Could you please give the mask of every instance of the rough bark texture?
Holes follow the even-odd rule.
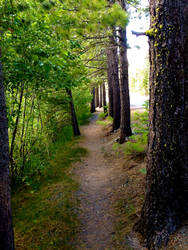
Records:
[[[108,48],[107,53],[107,64],[108,68],[107,69],[108,85],[108,100],[109,98],[108,107],[108,115],[112,117],[113,117],[113,89],[111,75],[111,70],[112,72],[111,66],[112,66],[110,61],[111,59],[111,55],[110,48]]]
[[[0,249],[3,250],[10,250],[14,249],[14,241],[12,224],[11,203],[10,191],[9,174],[9,152],[8,129],[8,124],[6,114],[6,108],[4,92],[3,83],[2,66],[0,61]]]
[[[113,94],[113,130],[115,130],[119,128],[120,126],[120,115],[121,117],[120,110],[120,98],[119,79],[118,64],[118,60],[117,45],[114,36],[111,36],[110,39],[110,46],[107,52],[107,56],[108,64],[107,62],[108,68],[108,76],[109,94],[109,100],[110,98],[110,94],[112,94]],[[109,114],[111,111],[111,106],[110,108],[111,103],[109,101]],[[111,86],[112,88],[112,93],[111,92]]]
[[[71,114],[72,125],[73,131],[74,136],[79,136],[80,134],[80,132],[78,124],[75,110],[73,101],[72,92],[70,89],[66,88],[66,91],[70,99],[69,101]]]
[[[102,108],[103,104],[103,97],[102,88],[103,88],[101,83],[100,88],[100,93],[99,104],[99,108]]]
[[[104,82],[102,86],[103,88],[103,105],[104,113],[108,112],[107,111],[106,100],[106,89],[105,84]]]
[[[163,0],[150,0],[151,28],[149,36],[150,50],[150,121],[148,152],[147,177],[146,195],[140,218],[134,228],[146,238],[148,249],[158,249],[163,243],[167,245],[169,235],[175,232],[181,221],[188,213],[188,121],[188,33],[187,21],[188,13],[188,2],[184,0],[175,0],[171,1]]]
[[[129,87],[128,68],[127,50],[127,46],[126,29],[124,29],[120,28],[120,33],[119,31],[120,39],[120,90],[121,110],[121,117],[120,134],[120,138],[119,143],[124,143],[126,138],[132,135],[131,125],[130,116],[130,106]],[[125,5],[123,0],[122,4],[122,8],[125,9]]]
[[[93,113],[95,112],[95,87],[93,87],[91,92],[92,96],[91,104],[90,108],[90,112]]]

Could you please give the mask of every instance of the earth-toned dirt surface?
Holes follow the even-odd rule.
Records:
[[[89,125],[83,126],[81,130],[82,134],[84,138],[81,143],[82,146],[88,149],[89,153],[87,158],[78,166],[77,171],[77,175],[80,178],[81,188],[77,195],[78,195],[81,203],[81,211],[82,211],[80,215],[83,226],[83,231],[79,234],[83,244],[80,249],[101,249],[111,249],[113,232],[113,225],[114,221],[111,213],[112,209],[112,191],[115,187],[115,183],[116,177],[120,175],[120,171],[117,166],[114,166],[114,161],[110,162],[104,158],[104,146],[106,142],[105,137],[103,137],[103,131],[100,125],[96,124],[97,114],[95,114]]]
[[[138,234],[136,234],[132,231],[132,227],[139,217],[144,198],[145,184],[145,175],[143,172],[146,166],[145,160],[143,155],[134,155],[125,157],[122,148],[114,148],[114,144],[118,136],[118,130],[114,133],[110,133],[110,126],[103,126],[96,123],[100,110],[93,115],[89,124],[81,127],[82,138],[80,145],[88,150],[88,155],[74,166],[74,170],[76,177],[80,184],[80,188],[76,195],[80,202],[80,210],[79,215],[82,225],[78,238],[78,242],[75,249],[110,250],[121,250],[126,249],[141,250],[145,250],[144,243]],[[162,249],[169,250],[188,250],[188,231],[187,224],[172,236],[168,246]]]
[[[108,151],[108,147],[112,150],[112,145],[118,135],[114,134],[111,136],[105,136],[106,131],[104,131],[103,126],[96,124],[98,113],[97,111],[91,120],[89,125],[82,126],[81,130],[82,134],[81,146],[88,149],[89,152],[87,157],[82,162],[77,164],[76,169],[76,176],[78,177],[81,184],[80,189],[77,193],[77,197],[79,198],[81,207],[80,212],[80,217],[83,226],[79,236],[82,242],[78,249],[91,249],[95,250],[112,249],[117,249],[113,247],[114,227],[116,219],[114,215],[114,197],[116,189],[124,187],[125,177],[122,173],[122,167],[119,163],[118,157],[115,156],[115,152]]]

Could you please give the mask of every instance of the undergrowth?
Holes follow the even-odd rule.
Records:
[[[74,237],[75,236],[79,226],[76,207],[78,207],[78,201],[74,198],[73,193],[78,187],[78,183],[72,178],[71,167],[71,163],[77,161],[88,152],[85,149],[78,146],[78,139],[70,140],[64,137],[69,135],[62,133],[56,143],[49,147],[49,158],[48,162],[45,162],[42,168],[41,173],[35,176],[32,181],[30,177],[28,183],[23,186],[14,193],[12,198],[13,216],[16,249],[30,250],[31,249],[43,250],[60,249],[75,249],[72,245]]]
[[[134,112],[132,115],[132,125],[133,135],[129,137],[129,141],[124,144],[124,150],[126,155],[136,154],[140,154],[141,153],[145,154],[147,145],[148,137],[149,123],[147,103],[143,106],[147,109],[143,112]]]
[[[106,114],[104,113],[100,113],[99,118],[101,120],[96,121],[97,124],[106,126],[107,125],[111,123],[112,123],[113,119],[112,117],[108,116],[106,118]]]

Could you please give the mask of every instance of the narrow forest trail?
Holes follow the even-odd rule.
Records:
[[[112,196],[116,186],[121,185],[123,178],[121,181],[121,173],[122,169],[117,166],[114,160],[109,161],[108,157],[105,157],[105,147],[108,143],[107,137],[104,137],[104,132],[101,125],[96,124],[96,122],[99,112],[96,112],[88,125],[82,126],[81,131],[83,138],[81,142],[81,146],[87,148],[89,152],[87,157],[80,163],[79,162],[76,168],[76,174],[80,182],[80,190],[76,193],[81,203],[81,209],[80,216],[83,227],[81,232],[79,238],[83,244],[77,249],[94,249],[92,250],[112,249],[112,239],[114,232],[114,219],[112,214],[113,208]]]
[[[126,249],[141,250],[147,250],[140,243],[132,228],[138,217],[142,204],[142,198],[144,194],[145,179],[140,170],[145,166],[144,161],[128,158],[121,154],[117,155],[113,149],[113,144],[115,139],[118,135],[115,133],[106,137],[104,127],[96,123],[100,112],[96,111],[90,121],[90,123],[81,127],[82,138],[80,142],[80,146],[88,150],[87,156],[83,158],[81,162],[77,162],[74,168],[74,172],[80,184],[80,189],[75,193],[80,202],[79,216],[82,224],[75,249],[82,250],[92,249],[93,250],[122,250]],[[183,249],[187,249],[187,229],[185,225],[183,229],[179,230],[172,238],[166,250]],[[117,226],[120,220],[125,229],[123,239],[117,238],[118,231]],[[115,207],[117,202],[121,202],[121,211],[117,212]]]

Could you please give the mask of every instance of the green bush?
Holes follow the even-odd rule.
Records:
[[[108,113],[104,113],[102,111],[99,115],[99,119],[102,120],[104,120],[106,118],[107,114]]]

